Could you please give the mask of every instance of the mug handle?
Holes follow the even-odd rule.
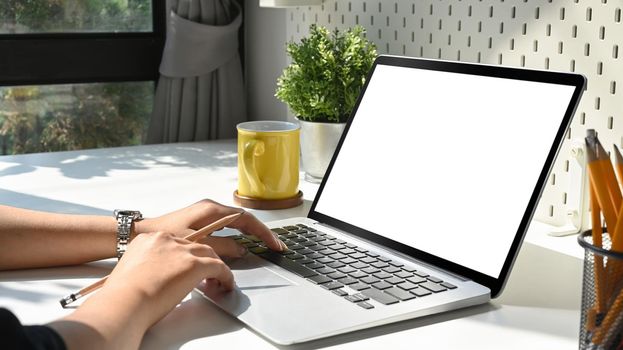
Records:
[[[245,143],[243,153],[243,159],[242,163],[243,171],[246,175],[253,193],[254,191],[259,197],[263,196],[266,188],[265,184],[261,182],[255,164],[255,157],[264,154],[265,150],[265,146],[263,141],[255,139],[251,139]]]

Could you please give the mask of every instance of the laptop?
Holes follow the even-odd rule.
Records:
[[[375,61],[307,216],[267,223],[291,248],[285,253],[270,252],[256,237],[237,236],[237,240],[251,251],[245,258],[228,261],[238,285],[232,293],[220,293],[202,286],[198,289],[204,296],[263,336],[277,344],[294,344],[385,324],[485,303],[501,293],[541,195],[544,185],[585,86],[585,77],[575,74],[392,56],[379,56]]]

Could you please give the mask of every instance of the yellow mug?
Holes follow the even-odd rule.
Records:
[[[300,137],[300,126],[294,123],[282,121],[252,121],[238,124],[238,171],[239,175],[237,196],[261,200],[276,200],[292,198],[298,196],[299,172]]]

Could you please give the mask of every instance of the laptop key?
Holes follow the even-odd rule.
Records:
[[[409,300],[415,298],[415,295],[412,294],[406,291],[396,287],[391,287],[393,288],[386,289],[384,292],[389,294],[403,301]]]
[[[377,259],[379,259],[377,260],[388,263],[389,261],[390,263],[391,259],[381,256],[377,257]]]
[[[360,261],[368,264],[373,263],[379,261],[375,258],[369,257],[364,257],[366,258],[361,258]]]
[[[305,258],[298,261],[299,264],[303,265],[310,264],[315,262],[315,260],[305,257]]]
[[[316,259],[323,258],[324,256],[324,255],[317,253],[311,253],[313,254],[309,254],[306,256],[310,259]]]
[[[354,244],[350,243],[345,243],[347,244],[343,244],[347,247],[353,249],[357,248],[358,247]]]
[[[268,249],[264,247],[257,246],[257,247],[250,248],[249,251],[255,254],[259,254],[268,251]]]
[[[400,268],[399,268],[392,266],[388,266],[390,267],[383,268],[383,271],[390,273],[395,273],[401,271]]]
[[[405,265],[401,263],[396,261],[389,261],[389,264],[396,267],[401,267]]]
[[[441,285],[449,289],[455,289],[458,287],[447,282],[443,282],[442,284],[441,282]]]
[[[405,281],[404,280],[404,279],[399,278],[395,276],[393,276],[385,280],[386,282],[394,285],[399,284]]]
[[[286,226],[282,228],[285,229],[289,231],[295,231],[299,230],[299,227],[290,225],[291,226]]]
[[[367,302],[363,301],[355,304],[365,309],[372,309],[375,307]]]
[[[314,252],[314,251],[310,249],[304,248],[305,249],[298,250],[297,254],[298,253],[304,255],[313,254]]]
[[[309,277],[308,280],[309,280],[316,284],[322,284],[332,282],[332,279],[322,275],[317,275],[315,276]]]
[[[382,281],[371,285],[377,289],[382,290],[387,289],[392,287],[392,285],[388,283],[384,282],[386,281]]]
[[[405,271],[401,271],[396,273],[395,272],[395,277],[396,276],[400,278],[406,278],[411,277],[414,275],[410,273]]]
[[[333,269],[328,267],[322,267],[324,268],[317,269],[316,272],[322,274],[329,274],[335,272],[337,272]]]
[[[357,270],[356,269],[350,266],[345,266],[341,268],[338,268],[338,271],[348,274],[353,272]]]
[[[444,281],[440,279],[433,276],[428,276],[427,279],[432,282],[436,283],[440,283]]]
[[[361,293],[356,293],[358,294],[352,294],[354,295],[352,296],[357,298],[361,301],[367,301],[371,299],[367,296]]]
[[[311,269],[319,269],[324,267],[326,265],[316,262],[312,262],[314,263],[306,264],[306,268],[307,267]]]
[[[376,278],[372,276],[366,276],[368,277],[361,278],[361,282],[363,282],[369,284],[373,284],[379,282],[379,279]]]
[[[367,276],[369,275],[361,271],[356,271],[354,272],[349,274],[351,277],[359,279]]]
[[[340,250],[341,253],[344,254],[348,255],[355,254],[356,252],[355,250],[350,248],[346,248],[345,246],[341,246],[344,248],[340,249],[335,248],[335,246],[332,246],[333,249]]]
[[[330,263],[334,261],[332,258],[327,257],[323,257],[318,259],[317,258],[317,262],[321,263],[326,264]]]
[[[344,259],[341,259],[341,262],[345,264],[352,264],[357,262],[357,260],[352,258],[353,257],[348,257]]]
[[[371,257],[379,257],[380,255],[376,253],[372,252],[368,252],[370,251],[366,252],[367,255]]]
[[[348,295],[343,298],[353,303],[357,303],[362,301],[361,300],[353,295]]]
[[[296,253],[295,254],[287,255],[286,257],[291,260],[299,260],[305,258],[304,256]]]
[[[448,289],[440,285],[430,282],[423,282],[425,283],[421,283],[420,286],[425,288],[431,291],[436,293],[440,292],[445,291]]]
[[[339,282],[345,285],[352,285],[350,284],[358,283],[358,280],[354,278],[350,277],[347,277],[339,279]]]
[[[391,274],[384,272],[376,272],[378,273],[374,273],[375,278],[384,279],[388,278],[393,277]]]
[[[415,276],[413,277],[407,278],[407,282],[408,281],[412,283],[417,284],[422,283],[428,281],[424,278],[418,277],[419,276]]]
[[[332,282],[327,283],[320,285],[324,288],[330,290],[338,289],[344,287],[344,285],[338,282],[334,281]]]
[[[427,289],[418,287],[409,291],[411,293],[419,297],[421,297],[432,294],[433,293],[428,290]]]
[[[418,276],[423,277],[427,277],[430,275],[422,271],[414,271],[413,273],[417,275]]]
[[[334,261],[326,265],[328,266],[335,269],[340,268],[345,266],[345,264],[340,261]]]
[[[336,254],[332,254],[331,257],[336,260],[346,259],[349,256],[339,253],[339,252]]]
[[[352,267],[357,269],[361,269],[369,267],[370,266],[366,264],[361,262],[357,262],[350,265],[352,266]]]
[[[366,255],[362,253],[358,252],[351,254],[349,254],[351,258],[357,259],[361,259],[365,257],[366,257]]]
[[[313,270],[297,263],[283,256],[278,253],[272,251],[268,251],[257,255],[263,258],[270,261],[283,268],[298,275],[306,278],[308,277],[317,276],[318,274]]]
[[[327,275],[327,277],[331,278],[335,280],[341,279],[347,277],[347,275],[340,272],[335,271]],[[316,271],[319,272],[319,271],[320,270]]]
[[[371,264],[370,265],[377,268],[382,268],[390,266],[387,263],[379,261],[380,262],[376,262]]]
[[[415,284],[409,282],[405,282],[397,285],[397,287],[407,291],[417,288],[418,286],[419,285]]]
[[[342,289],[336,289],[332,290],[333,293],[341,297],[347,296],[348,294],[349,293]]]
[[[376,268],[369,266],[363,269],[362,270],[362,271],[368,274],[371,274],[379,272],[380,270]],[[351,265],[352,266],[355,264]]]
[[[281,228],[274,228],[270,230],[277,234],[281,235],[284,234],[288,234],[286,233],[290,232],[285,229]]]
[[[394,304],[399,302],[399,299],[378,289],[370,288],[372,289],[367,289],[362,291],[362,295],[363,294],[378,302],[383,304],[386,305]]]
[[[364,283],[358,282],[358,283],[350,285],[348,286],[351,288],[358,291],[366,290],[370,288],[370,285]]]

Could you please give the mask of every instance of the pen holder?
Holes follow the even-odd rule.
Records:
[[[580,329],[579,349],[603,350],[610,349],[623,349],[623,253],[610,251],[611,243],[609,234],[605,232],[601,235],[601,248],[594,241],[590,230],[582,233],[578,236],[578,243],[585,249]]]

